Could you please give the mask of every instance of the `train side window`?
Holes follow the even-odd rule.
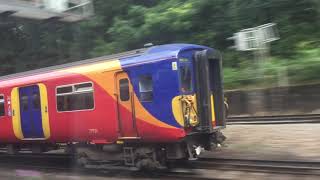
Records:
[[[94,90],[93,89],[92,83],[85,83],[81,84],[78,84],[74,86],[75,88],[73,89],[77,92],[90,91]]]
[[[119,82],[120,96],[120,100],[123,101],[128,101],[130,99],[129,88],[129,82],[127,78],[123,79],[120,79]]]
[[[4,99],[4,95],[0,95],[0,116],[4,116],[5,114],[5,104],[4,106],[5,102]]]
[[[73,89],[72,86],[64,86],[66,87],[61,87],[57,88],[57,94],[70,93],[72,93]]]
[[[57,110],[60,112],[68,111],[87,110],[92,110],[94,107],[94,100],[93,91],[94,93],[93,84],[91,83],[84,83],[80,84],[77,84],[68,86],[60,87],[57,88]]]
[[[142,101],[152,101],[153,99],[153,87],[152,76],[150,75],[144,75],[139,78],[139,83],[140,99]]]

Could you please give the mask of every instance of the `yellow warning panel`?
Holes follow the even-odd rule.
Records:
[[[214,101],[214,97],[215,96],[211,95],[211,108],[212,118],[212,122],[215,122],[215,116],[216,118],[215,114]]]
[[[16,87],[12,89],[11,94],[12,112],[12,118],[13,130],[16,137],[17,138],[21,140],[24,138],[22,131],[21,125],[20,108],[19,91],[18,87]]]
[[[41,105],[42,123],[43,131],[45,139],[51,138],[50,137],[50,131],[49,116],[48,99],[47,90],[46,86],[42,83],[40,83],[38,84],[39,88],[41,101]]]

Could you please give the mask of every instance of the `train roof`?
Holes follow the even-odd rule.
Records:
[[[190,49],[198,49],[209,48],[207,47],[198,45],[188,44],[168,44],[162,45],[154,46],[147,48],[138,49],[121,53],[103,56],[84,60],[69,63],[53,66],[38,69],[34,70],[17,73],[0,77],[0,82],[3,81],[28,76],[39,75],[37,74],[52,72],[56,70],[66,69],[72,67],[80,66],[99,62],[106,61],[112,61],[118,58],[123,66],[127,66],[132,65],[136,63],[140,64],[150,60],[168,58],[172,57],[172,58],[176,57],[182,51]]]

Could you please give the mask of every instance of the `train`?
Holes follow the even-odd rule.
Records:
[[[225,137],[220,130],[226,127],[225,118],[222,70],[222,59],[219,51],[209,47],[191,44],[165,44],[74,62],[0,77],[0,143],[2,147],[6,147],[8,153],[13,154],[19,153],[23,148],[28,148],[34,153],[41,153],[63,147],[65,152],[78,154],[79,159],[95,157],[91,154],[99,154],[98,158],[111,157],[106,154],[118,152],[125,165],[141,167],[162,165],[169,160],[190,159],[195,159],[202,150],[213,150],[224,141]]]

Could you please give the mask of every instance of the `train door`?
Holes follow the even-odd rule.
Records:
[[[118,111],[119,131],[120,134],[120,138],[136,138],[137,136],[137,132],[135,118],[133,93],[132,87],[130,84],[130,82],[127,74],[123,72],[116,74],[117,93]]]
[[[209,50],[204,50],[202,51],[196,51],[194,58],[195,72],[197,99],[198,112],[200,119],[199,129],[204,132],[213,132],[213,126],[220,127],[225,127],[224,105],[224,101],[222,75],[222,64],[220,55],[217,51]]]
[[[20,105],[21,127],[21,128],[24,138],[44,138],[41,109],[40,96],[39,86],[37,85],[32,85],[34,86],[23,87],[19,88]]]

